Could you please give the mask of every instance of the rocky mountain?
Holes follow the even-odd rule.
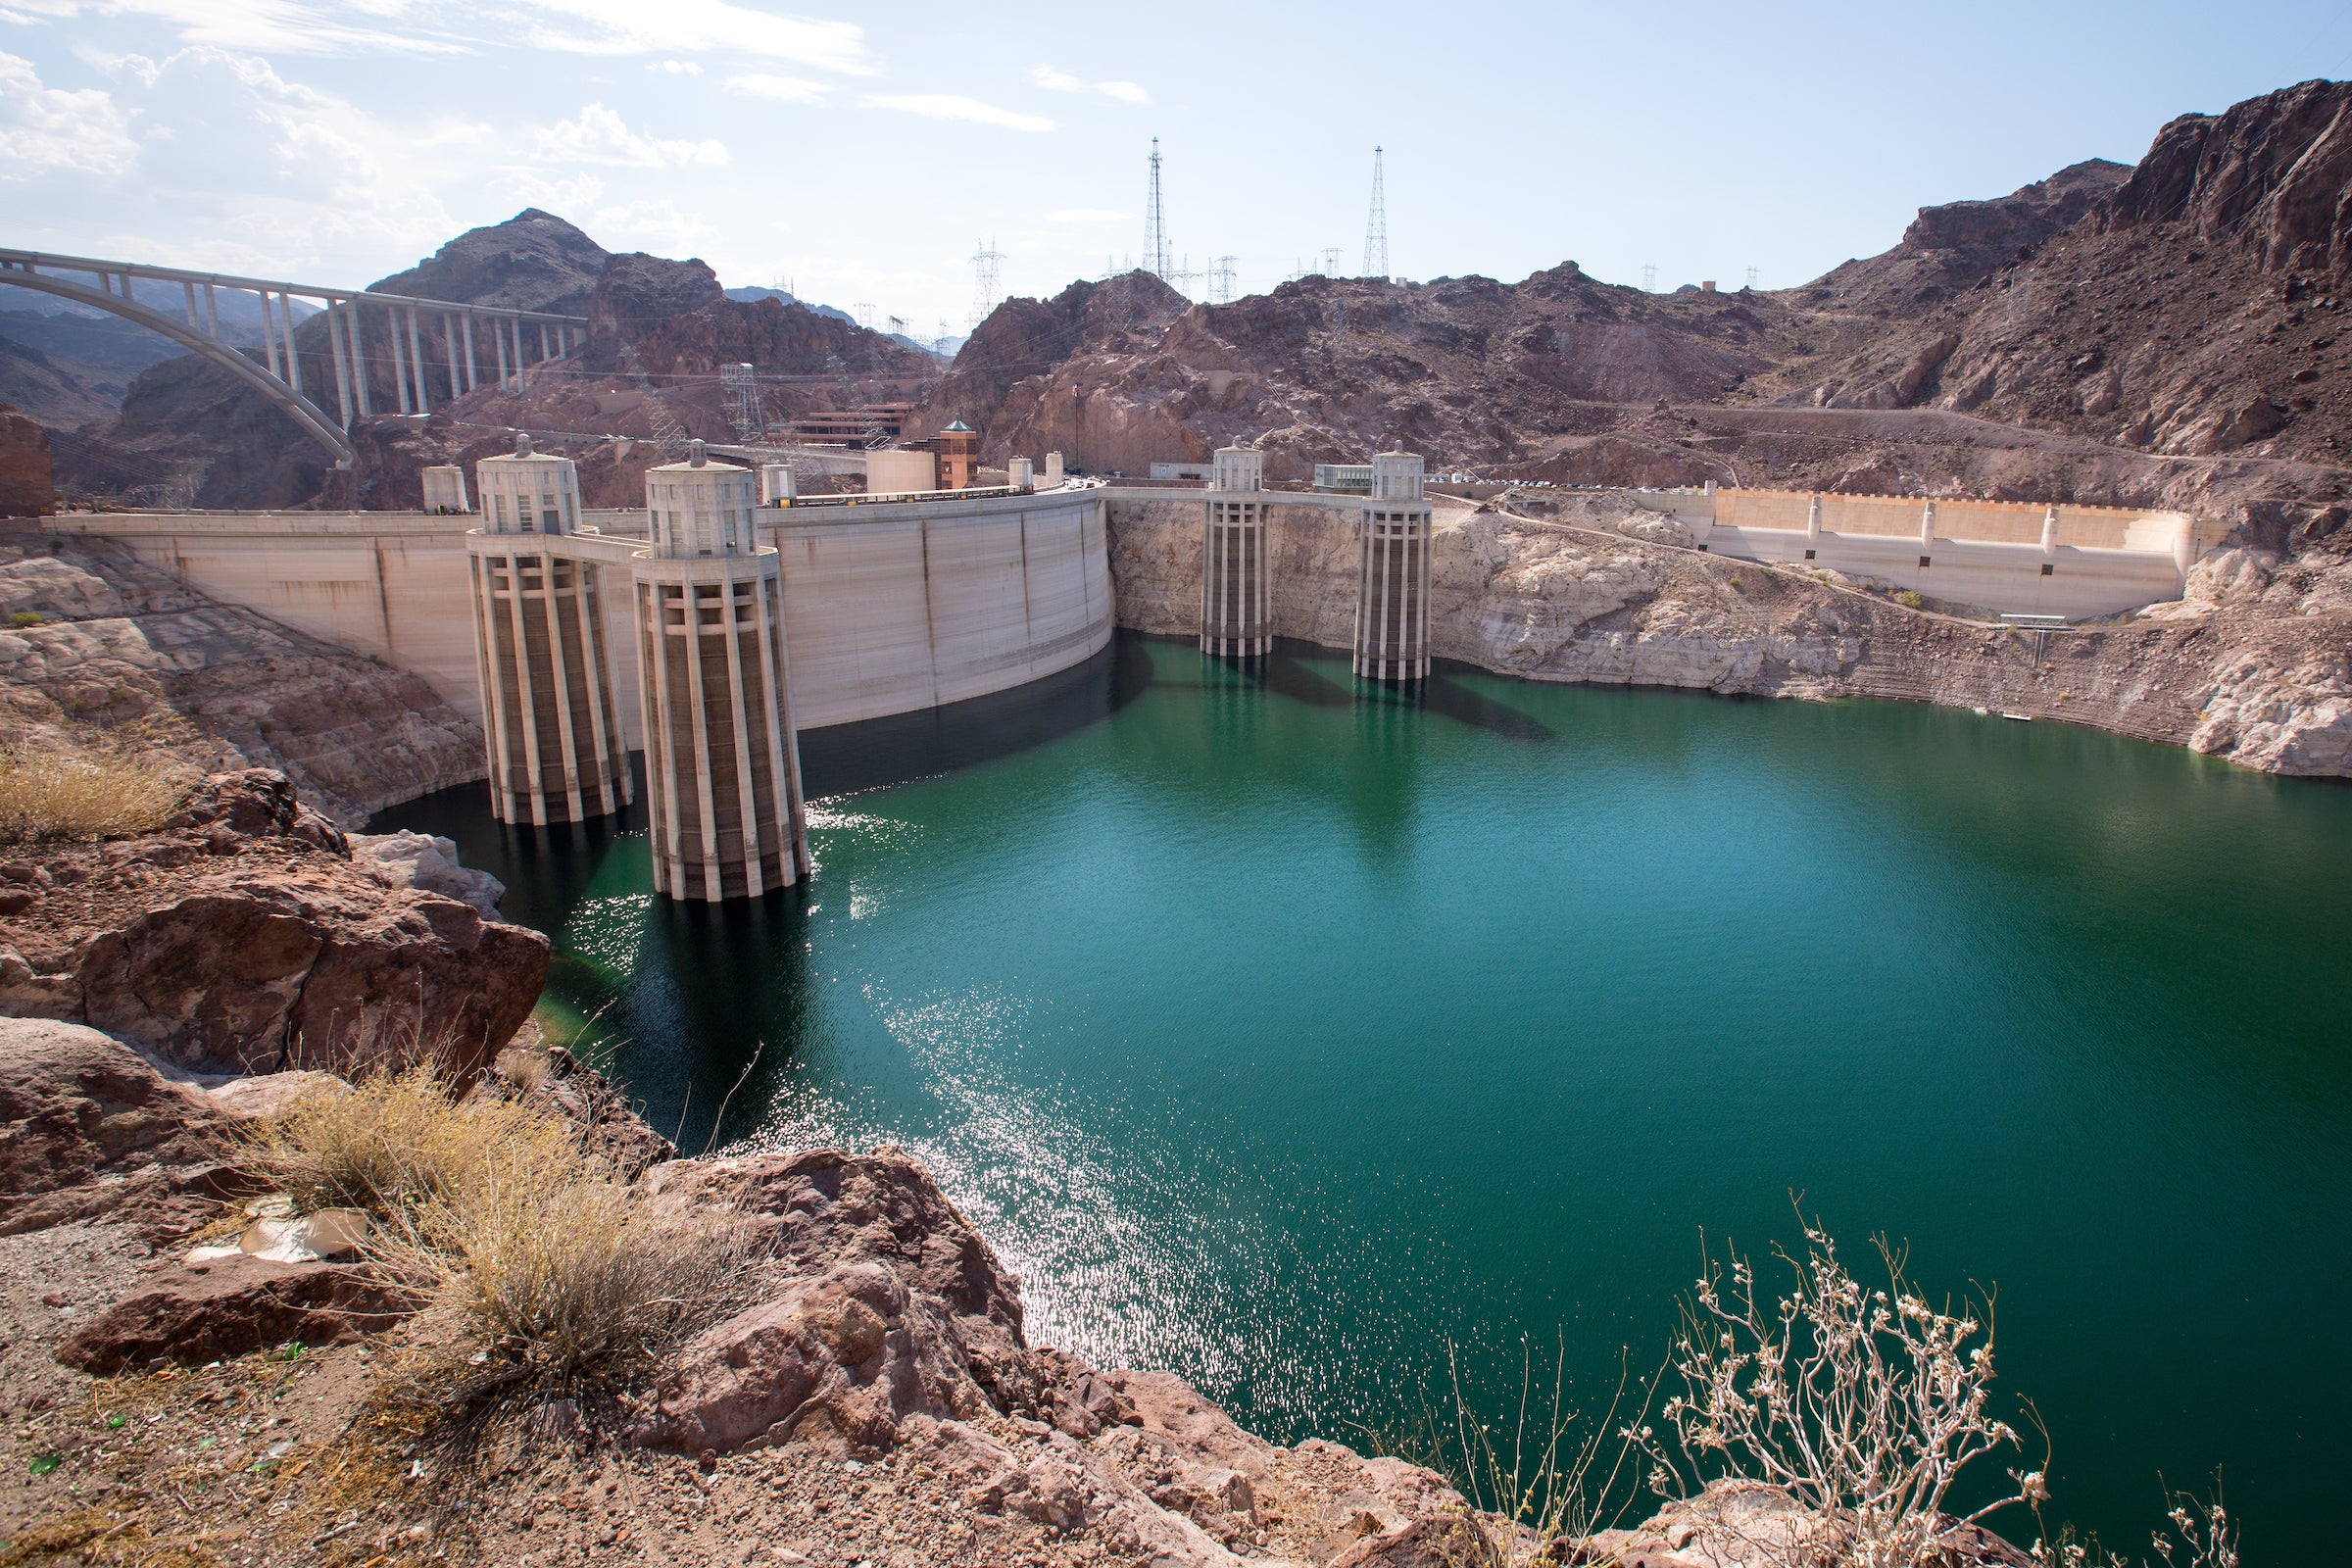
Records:
[[[773,297],[732,301],[704,263],[608,252],[567,221],[529,208],[512,220],[462,234],[416,267],[370,285],[380,292],[584,315],[592,321],[585,355],[537,370],[519,393],[485,383],[453,404],[441,402],[423,430],[387,412],[401,406],[388,354],[373,357],[367,368],[375,419],[359,421],[352,435],[362,457],[354,473],[342,474],[268,402],[199,357],[180,356],[150,367],[132,382],[113,424],[81,434],[61,459],[61,479],[71,490],[116,496],[185,468],[193,479],[196,505],[222,508],[285,508],[316,504],[397,508],[416,505],[416,469],[428,463],[466,461],[505,447],[509,426],[627,439],[668,439],[681,432],[734,440],[716,377],[723,364],[752,363],[769,381],[770,413],[780,418],[835,399],[920,391],[937,369],[929,355],[832,315]],[[306,385],[334,385],[326,322],[312,318],[295,331]],[[636,504],[625,475],[610,484],[620,504]],[[427,344],[427,363],[440,362],[438,341]],[[441,329],[429,319],[419,323],[429,340]]]
[[[1789,483],[1858,491],[1941,489],[2116,502],[2230,505],[2278,495],[2324,503],[2345,495],[2352,443],[2352,342],[2345,341],[2347,224],[2352,222],[2352,86],[2314,81],[2167,126],[2138,167],[2083,162],[2004,197],[1925,209],[1895,246],[1789,291],[1656,295],[1589,279],[1571,262],[1511,284],[1476,276],[1412,285],[1310,277],[1232,305],[1184,308],[1162,328],[1144,316],[1113,342],[1070,330],[1046,301],[1010,300],[973,335],[933,402],[980,428],[986,461],[1059,449],[1085,468],[1136,470],[1152,459],[1198,459],[1229,440],[1259,445],[1271,479],[1302,479],[1312,463],[1402,444],[1444,467],[1575,483]]]
[[[0,402],[0,517],[37,517],[51,510],[55,501],[49,432],[35,419]]]

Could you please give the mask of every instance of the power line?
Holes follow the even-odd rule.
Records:
[[[1209,290],[1216,303],[1230,304],[1234,297],[1236,256],[1226,255],[1214,259],[1207,274]]]
[[[1376,144],[1369,214],[1361,277],[1386,279],[1389,274],[1389,256],[1385,208],[1383,166],[1383,149]]]
[[[1161,160],[1158,137],[1152,137],[1150,158],[1149,194],[1147,225],[1144,247],[1143,269],[1165,280],[1169,277],[1171,263],[1162,208]]]

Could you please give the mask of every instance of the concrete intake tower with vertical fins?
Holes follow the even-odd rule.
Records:
[[[606,628],[604,566],[567,549],[579,526],[577,476],[571,460],[534,453],[526,434],[513,456],[484,459],[475,467],[484,526],[466,533],[468,587],[494,815],[503,822],[539,825],[581,821],[617,811],[632,799],[632,786]]]

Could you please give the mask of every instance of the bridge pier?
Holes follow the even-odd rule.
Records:
[[[415,385],[416,414],[423,415],[430,412],[418,321],[418,314],[415,306],[410,306],[406,311],[407,326],[410,348],[411,375]]]
[[[473,314],[469,312],[463,317],[464,327],[466,377],[466,388],[469,394],[477,386],[477,375],[473,328]]]
[[[330,301],[326,310],[331,358],[334,364],[338,412],[342,428],[349,431],[352,421],[352,402],[349,365],[339,302]]]

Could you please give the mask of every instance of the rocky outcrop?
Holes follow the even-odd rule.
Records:
[[[1186,300],[1157,276],[1138,270],[1100,282],[1079,280],[1047,300],[1016,296],[1004,302],[977,325],[917,417],[920,429],[939,429],[957,417],[984,433],[996,427],[1015,385],[1044,377],[1055,367],[1078,356],[1149,352],[1170,324],[1190,308]],[[1023,448],[1038,460],[1054,446]],[[983,450],[986,460],[1000,463],[1004,453]]]
[[[381,807],[482,776],[484,755],[478,730],[419,678],[194,592],[104,540],[56,541],[29,528],[0,529],[0,725],[12,738],[35,744],[83,724],[145,732],[204,771],[269,766],[287,773],[306,802],[343,825],[356,827]],[[37,617],[37,625],[5,624],[18,615]]]
[[[470,1080],[514,1035],[536,1002],[548,966],[549,943],[538,933],[485,919],[466,904],[415,889],[398,890],[351,858],[338,830],[298,804],[283,775],[259,771],[218,776],[171,828],[157,835],[12,859],[0,873],[0,1011],[87,1023],[195,1071],[253,1073],[303,1065],[348,1074],[443,1052],[460,1077]]]
[[[453,239],[416,267],[381,279],[369,286],[373,292],[567,315],[583,315],[610,254],[570,222],[537,208],[527,208],[503,222],[476,227]]]
[[[365,1266],[321,1261],[272,1262],[248,1255],[176,1264],[147,1276],[135,1292],[118,1300],[68,1336],[55,1353],[63,1364],[98,1377],[164,1362],[199,1365],[295,1342],[313,1348],[358,1339],[392,1328],[417,1304],[412,1295]]]
[[[56,499],[48,431],[38,421],[0,402],[0,517],[38,517],[54,511]]]
[[[584,364],[601,374],[620,370],[657,377],[710,377],[723,365],[745,363],[777,374],[928,379],[935,368],[930,356],[845,319],[768,296],[749,301],[729,299],[711,270],[698,259],[680,262],[635,253],[610,257],[590,303],[590,340]]]
[[[2334,776],[2352,769],[2352,555],[2337,529],[2273,575],[2247,553],[2202,564],[2192,599],[2115,623],[2071,630],[2039,647],[2032,636],[1904,607],[1825,573],[1811,577],[1676,548],[1649,515],[1616,515],[1607,500],[1565,500],[1554,522],[1440,501],[1433,544],[1432,635],[1436,655],[1522,678],[1684,687],[1735,694],[1818,698],[1865,696],[1990,709],[2085,724],[2210,753],[2264,770]],[[1276,504],[1269,516],[1274,633],[1330,648],[1349,646],[1356,589],[1356,550],[1347,513]],[[1110,514],[1111,567],[1121,626],[1180,634],[1198,629],[1199,503],[1120,503]]]
[[[350,834],[348,842],[354,860],[374,868],[391,887],[417,889],[466,903],[486,919],[502,919],[498,906],[506,886],[488,872],[461,864],[453,840],[405,830],[385,835]]]
[[[2251,253],[2267,272],[2329,272],[2352,287],[2352,82],[2312,80],[2239,103],[2221,115],[2190,114],[2169,122],[2102,215],[2107,228],[2175,225],[2201,240],[2237,243]]]
[[[670,1141],[654,1130],[634,1105],[604,1075],[561,1047],[528,1047],[517,1044],[501,1053],[469,1093],[469,1099],[518,1102],[545,1112],[576,1132],[582,1152],[607,1162],[622,1179],[633,1180],[653,1166],[672,1159],[676,1152]]]
[[[202,1223],[235,1183],[220,1168],[220,1136],[241,1122],[272,1114],[295,1096],[329,1083],[323,1074],[298,1071],[263,1077],[205,1078],[175,1068],[85,1025],[36,1018],[0,1018],[0,1235],[102,1218],[132,1227],[151,1241],[180,1235]]]

